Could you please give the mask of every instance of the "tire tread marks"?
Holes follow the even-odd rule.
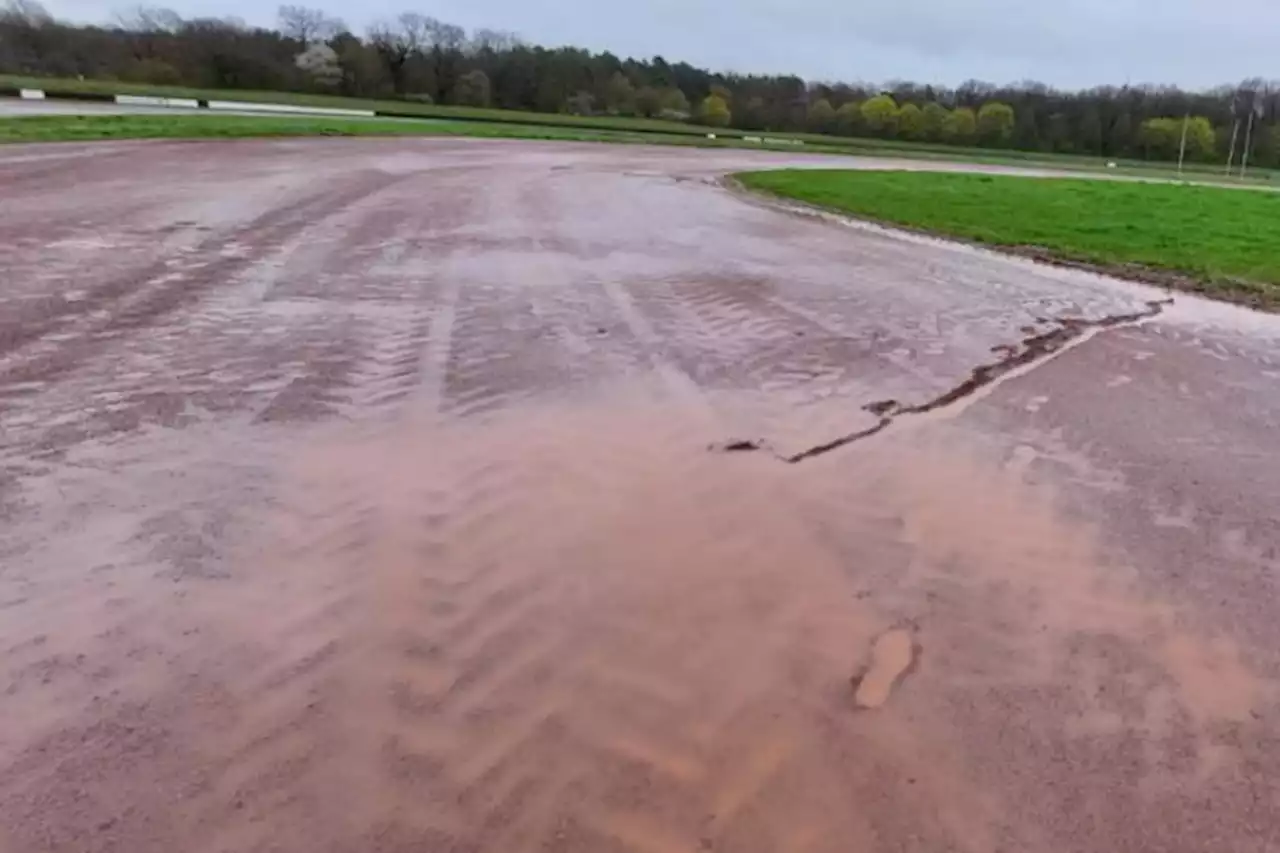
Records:
[[[789,612],[784,602],[761,604],[757,623],[734,613],[747,599],[698,601],[699,592],[723,587],[730,567],[744,587],[777,598],[772,548],[686,531],[650,553],[613,554],[611,548],[640,546],[639,531],[609,505],[583,516],[583,493],[626,494],[633,486],[615,463],[627,440],[585,442],[595,423],[512,446],[486,427],[441,428],[425,461],[387,435],[332,465],[323,478],[280,502],[296,514],[268,561],[281,584],[260,616],[272,627],[259,645],[270,654],[244,686],[217,786],[222,805],[205,822],[228,829],[201,850],[358,849],[374,826],[379,850],[414,850],[428,838],[442,850],[699,850],[724,840],[743,850],[779,849],[788,818],[771,807],[782,781],[807,774],[790,729],[767,734],[777,712],[742,655],[771,671],[790,631],[772,618]],[[731,527],[734,503],[700,485],[669,510],[672,521],[699,506],[710,528]],[[304,834],[254,842],[236,817],[236,802],[251,802],[247,820]],[[704,637],[699,625],[720,610],[731,620],[729,635]],[[404,475],[394,483],[370,482],[363,472],[392,464]],[[683,424],[654,425],[659,444],[675,443]],[[631,464],[638,474],[657,463],[643,454]],[[707,578],[687,575],[696,566],[711,572]],[[544,425],[522,421],[525,435]]]

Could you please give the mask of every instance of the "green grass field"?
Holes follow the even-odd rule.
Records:
[[[206,89],[109,81],[0,75],[0,87],[21,87],[68,92],[89,92],[250,101],[358,109],[389,110],[421,117],[472,123],[478,128],[495,123],[653,135],[649,142],[673,142],[672,136],[703,140],[711,128],[679,122],[611,116],[581,116],[426,104],[404,100],[375,100],[292,92]],[[772,146],[743,142],[742,147],[805,151],[956,162],[968,162],[1087,172],[1099,171],[1156,177],[1173,177],[1177,172],[1171,163],[1121,159],[1114,170],[1108,168],[1106,159],[1098,157],[957,147],[931,143],[833,136],[807,133],[769,133],[717,130],[720,144],[747,136],[764,136],[803,142],[803,146],[778,145]],[[1224,176],[1220,165],[1196,163],[1187,165],[1187,177],[1216,182],[1237,182]],[[1280,174],[1256,169],[1250,176],[1248,183],[1265,183],[1280,179]],[[478,129],[466,135],[492,136]]]
[[[563,127],[548,125],[524,125],[506,122],[484,123],[440,119],[422,120],[367,119],[314,116],[249,116],[221,113],[152,113],[116,115],[38,115],[0,118],[0,144],[123,139],[196,139],[325,136],[393,136],[499,138],[662,145],[708,148],[748,148],[760,150],[793,151],[793,147],[749,144],[733,139],[708,139],[702,135],[642,133],[587,127]],[[803,150],[814,153],[858,154],[837,147],[814,145]]]
[[[221,113],[152,113],[117,115],[38,115],[0,118],[0,144],[121,139],[187,139],[326,136],[446,136],[669,145],[710,148],[732,147],[792,151],[793,147],[749,144],[733,139],[708,139],[703,135],[643,133],[588,127],[562,127],[544,124],[524,125],[508,122],[486,123],[440,119],[422,120],[367,119],[314,116],[249,116]],[[834,147],[814,145],[803,150],[815,153],[860,153]]]
[[[783,170],[739,174],[736,178],[747,188],[871,219],[1041,257],[1077,263],[1273,310],[1280,308],[1280,193],[1178,184],[908,172]]]
[[[43,115],[0,118],[0,143],[76,141],[119,139],[177,139],[278,137],[291,136],[451,136],[483,138],[508,138],[745,149],[864,156],[884,155],[880,150],[810,143],[800,150],[792,146],[749,143],[733,138],[709,139],[700,134],[671,134],[614,130],[600,127],[463,121],[440,119],[409,120],[345,118],[317,116],[246,116],[223,113],[152,113],[125,115]],[[971,158],[978,162],[1004,162],[997,159]]]

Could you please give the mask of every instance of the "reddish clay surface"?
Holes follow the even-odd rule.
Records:
[[[808,160],[751,154],[493,142],[315,140],[26,147],[0,151],[0,834],[2,853],[113,851],[592,851],[1266,851],[1280,843],[1277,590],[1276,321],[1185,299],[1132,323],[1161,294],[1086,275],[746,203],[712,181],[733,168]],[[865,430],[867,436],[819,454],[805,452]]]

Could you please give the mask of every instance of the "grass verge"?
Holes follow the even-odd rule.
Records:
[[[468,122],[333,118],[323,117],[204,115],[183,114],[147,115],[41,115],[0,119],[0,143],[103,140],[107,139],[228,138],[314,136],[459,136],[626,142],[654,141],[653,135],[610,131],[513,124],[478,125]]]
[[[782,170],[738,174],[735,178],[747,188],[865,218],[1007,250],[1038,259],[1088,268],[1272,310],[1280,310],[1280,193],[1175,184],[959,174],[822,170]]]
[[[669,120],[606,116],[581,116],[524,111],[431,104],[408,100],[370,99],[318,94],[261,90],[226,90],[107,81],[0,75],[0,87],[40,89],[51,92],[85,92],[105,94],[126,94],[181,98],[254,102],[350,109],[381,110],[413,117],[565,127],[579,127],[589,129],[703,135],[711,129]]]
[[[149,113],[141,114],[36,115],[0,118],[0,143],[108,140],[117,139],[286,137],[291,136],[461,136],[481,138],[509,138],[670,145],[709,148],[731,148],[855,156],[883,156],[883,151],[833,145],[810,144],[801,149],[785,144],[751,143],[727,136],[711,139],[699,135],[625,131],[588,127],[563,127],[543,124],[489,123],[435,119],[412,120],[282,115],[247,116],[222,113]]]
[[[794,152],[792,147],[745,143],[740,140],[676,134],[662,134],[576,127],[505,123],[480,123],[469,121],[372,119],[314,116],[247,116],[231,114],[150,113],[144,114],[38,115],[0,118],[0,143],[149,139],[186,139],[329,136],[447,136],[670,145],[707,148],[734,148]],[[835,147],[809,146],[804,150],[809,153],[862,154]]]

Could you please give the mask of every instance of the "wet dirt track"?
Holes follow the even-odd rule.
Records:
[[[924,240],[787,213],[728,193],[713,178],[733,169],[813,158],[495,141],[314,141],[9,147],[0,161],[0,851],[942,851],[1264,851],[1280,847],[1276,594],[1276,321],[1186,299],[1152,308],[1161,293]]]

